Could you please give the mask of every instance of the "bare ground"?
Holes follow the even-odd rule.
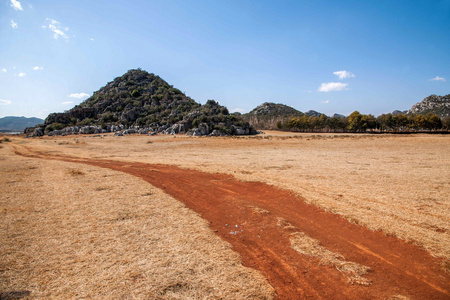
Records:
[[[211,222],[211,226],[221,236],[232,244],[234,250],[240,253],[245,265],[261,270],[275,288],[279,298],[309,297],[322,298],[395,298],[399,299],[448,298],[448,280],[449,236],[449,177],[450,163],[447,153],[450,140],[445,136],[420,136],[408,137],[344,135],[304,135],[272,133],[261,137],[233,139],[200,139],[180,137],[73,137],[15,141],[23,153],[26,146],[43,153],[46,158],[55,154],[82,157],[85,163],[103,164],[105,159],[115,159],[108,166],[142,177],[149,182],[177,198]],[[141,165],[136,170],[137,162],[168,164],[214,173],[218,172],[232,174],[240,180],[260,180],[287,190],[283,191],[276,189],[270,200],[255,195],[266,194],[258,183],[229,184],[234,178],[207,174],[165,166],[156,166]],[[344,219],[303,203],[308,202],[344,216]],[[416,246],[403,242],[406,240],[426,248],[437,260]],[[263,297],[270,297],[270,286],[262,284],[267,292]],[[234,222],[242,231],[229,227],[230,220]],[[255,234],[254,230],[266,230],[266,236]],[[8,201],[17,197],[8,189]],[[239,185],[247,184],[248,196]],[[195,298],[206,296],[204,288]],[[360,224],[378,231],[371,231],[354,224]],[[78,169],[73,169],[72,176],[77,176]],[[358,236],[348,238],[349,231]],[[202,178],[199,183],[189,178]],[[177,292],[181,285],[175,285]]]

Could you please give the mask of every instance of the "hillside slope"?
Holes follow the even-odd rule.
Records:
[[[80,104],[63,113],[52,113],[46,118],[44,126],[35,130],[33,134],[38,135],[45,133],[52,135],[83,133],[117,132],[119,130],[129,129],[124,133],[131,133],[135,132],[146,133],[152,132],[156,133],[171,134],[185,133],[193,135],[232,135],[253,134],[254,131],[251,126],[236,115],[230,115],[227,108],[220,105],[215,100],[209,100],[203,105],[199,104],[176,88],[169,84],[158,76],[139,69],[129,71],[122,76],[116,78],[97,91],[89,98]]]
[[[413,114],[421,114],[425,115],[429,113],[435,114],[441,118],[450,117],[450,94],[444,96],[431,95],[423,99],[421,102],[414,104],[408,112],[408,113]]]

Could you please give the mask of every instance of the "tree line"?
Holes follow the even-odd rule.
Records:
[[[419,114],[405,114],[401,113],[395,114],[383,114],[377,117],[370,114],[366,115],[354,110],[348,117],[339,117],[337,116],[329,117],[324,114],[317,116],[309,116],[305,115],[298,117],[292,117],[283,121],[278,121],[276,125],[278,129],[283,130],[306,132],[358,132],[362,133],[367,132],[428,132],[435,131],[448,132],[450,128],[450,117],[443,118],[431,113],[425,115]]]

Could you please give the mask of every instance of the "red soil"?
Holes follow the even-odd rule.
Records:
[[[232,245],[234,251],[240,253],[244,265],[258,270],[263,273],[276,291],[278,299],[387,299],[405,296],[411,299],[450,299],[450,276],[441,269],[439,262],[423,249],[394,237],[390,237],[379,231],[372,231],[364,227],[350,223],[342,217],[305,203],[302,199],[287,191],[259,182],[242,182],[229,175],[205,173],[166,165],[157,165],[67,157],[34,152],[30,148],[16,147],[16,153],[26,156],[82,163],[121,171],[141,178],[177,199],[209,221],[212,229],[221,237]],[[318,240],[322,246],[333,252],[341,254],[346,260],[370,267],[372,272],[363,276],[373,283],[368,286],[350,284],[345,276],[334,267],[327,265],[321,265],[319,259],[300,254],[291,248],[289,238],[293,231],[284,229],[277,225],[277,220],[280,216],[296,227],[295,231],[300,231]],[[256,213],[250,206],[259,207],[270,213]]]

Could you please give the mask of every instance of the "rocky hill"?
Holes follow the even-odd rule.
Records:
[[[443,96],[432,95],[427,97],[420,102],[413,105],[408,112],[410,114],[420,114],[425,115],[429,113],[435,114],[441,118],[450,117],[450,93],[449,95]]]
[[[312,110],[310,110],[306,112],[305,111],[305,115],[312,117],[319,117],[323,114],[322,113]]]
[[[42,119],[33,117],[29,118],[23,117],[8,116],[6,117],[0,118],[0,131],[15,131],[19,132],[24,130],[25,128],[35,126],[39,124],[41,124],[45,121]]]
[[[256,133],[252,127],[238,116],[233,114],[229,114],[228,109],[213,100],[209,100],[203,105],[199,104],[176,88],[170,85],[158,76],[139,69],[129,71],[122,76],[115,79],[97,91],[89,98],[79,105],[63,113],[52,113],[47,117],[43,126],[34,129],[32,135],[39,135],[45,134],[54,135],[99,133],[106,132],[114,132],[118,134],[129,133],[154,134],[158,133],[167,134],[214,135],[243,135]],[[29,128],[27,133],[32,133]]]
[[[244,120],[248,121],[251,125],[258,129],[266,130],[275,129],[277,128],[276,124],[279,122],[283,122],[288,119],[295,117],[302,116],[303,113],[289,106],[282,104],[278,104],[265,102],[254,109],[248,113],[243,115]]]

